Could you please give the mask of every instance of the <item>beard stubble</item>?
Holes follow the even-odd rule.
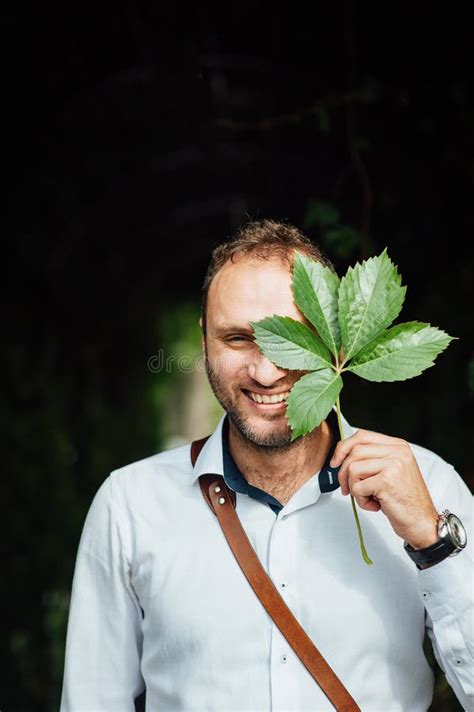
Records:
[[[252,429],[245,417],[234,403],[226,391],[224,386],[220,378],[214,369],[210,365],[206,350],[205,357],[205,367],[207,376],[212,390],[216,398],[222,407],[226,412],[230,422],[234,427],[237,435],[243,444],[254,449],[274,450],[280,452],[284,452],[293,447],[297,447],[300,443],[297,441],[291,441],[291,434],[289,425],[285,433],[271,433],[263,435]]]

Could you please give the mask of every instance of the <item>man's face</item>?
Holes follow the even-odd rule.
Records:
[[[308,323],[295,305],[291,285],[291,274],[287,266],[276,259],[264,261],[245,256],[226,264],[215,276],[209,288],[206,313],[207,333],[203,341],[207,375],[215,396],[228,415],[230,420],[244,438],[259,447],[286,448],[291,442],[291,431],[286,416],[286,402],[270,403],[259,403],[260,397],[287,394],[294,383],[305,372],[282,369],[276,366],[263,355],[254,341],[250,321],[256,322],[265,317],[275,315],[288,316],[304,323]]]

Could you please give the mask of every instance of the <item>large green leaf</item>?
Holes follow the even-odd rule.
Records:
[[[338,319],[338,291],[340,281],[338,275],[329,268],[314,260],[298,252],[294,260],[292,287],[296,305],[317,330],[321,338],[332,354],[337,358],[341,343],[340,331]]]
[[[425,323],[413,321],[397,325],[385,331],[369,344],[361,350],[351,362],[348,369],[365,379],[376,382],[405,380],[417,376],[424,370],[434,365],[434,360],[448,345],[452,340],[458,338],[447,335],[444,331]]]
[[[350,371],[370,381],[397,381],[414,377],[433,364],[434,359],[455,338],[428,324],[413,321],[387,328],[399,314],[405,297],[406,287],[401,287],[401,277],[388,256],[386,248],[381,254],[349,269],[337,288],[338,278],[332,273],[328,274],[320,263],[298,253],[295,258],[292,284],[295,303],[322,338],[303,324],[287,317],[272,316],[252,324],[258,345],[269,359],[281,367],[314,371],[301,377],[293,386],[287,400],[286,414],[292,433],[292,441],[311,432],[321,424],[337,401],[339,414],[339,394],[344,384],[338,366],[330,364],[331,354],[337,358],[342,344],[344,371]],[[368,565],[372,562],[366,550],[354,500],[351,495],[352,505],[363,559]],[[339,331],[334,315],[338,315]]]
[[[365,346],[377,337],[399,314],[405,297],[406,287],[401,286],[401,277],[398,273],[397,268],[390,259],[386,249],[378,256],[370,258],[361,264],[357,263],[354,268],[350,267],[341,281],[339,289],[339,319],[345,363],[354,356]]]
[[[331,356],[327,348],[315,333],[304,324],[289,317],[274,316],[267,317],[257,322],[249,322],[254,329],[255,341],[266,357],[276,365],[284,368],[296,370],[317,370],[331,366]]]
[[[313,430],[325,419],[335,403],[343,385],[342,378],[331,369],[325,369],[316,372],[304,375],[294,384],[288,396],[286,414],[292,430],[292,440]]]

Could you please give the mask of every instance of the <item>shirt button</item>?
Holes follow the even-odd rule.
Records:
[[[288,655],[285,654],[281,655],[280,660],[282,664],[285,664],[287,661],[287,656]]]
[[[288,516],[287,514],[283,514],[281,517],[282,520],[286,519]]]
[[[423,591],[423,595],[422,593],[424,599],[427,599],[429,597],[430,593],[429,591]]]
[[[283,581],[280,585],[282,589],[286,588],[287,586],[288,585],[284,582]]]
[[[456,658],[455,660],[455,664],[457,665],[461,665],[462,664],[462,660],[460,658]]]

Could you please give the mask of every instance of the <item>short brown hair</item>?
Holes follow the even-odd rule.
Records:
[[[307,237],[297,228],[289,224],[269,219],[254,220],[239,228],[235,234],[227,241],[217,246],[213,251],[202,289],[202,299],[201,312],[203,333],[206,334],[206,312],[208,292],[212,280],[220,269],[229,261],[234,261],[235,256],[248,255],[264,261],[274,257],[280,258],[291,270],[295,251],[299,251],[335,271],[334,265],[322,252],[320,248]]]

